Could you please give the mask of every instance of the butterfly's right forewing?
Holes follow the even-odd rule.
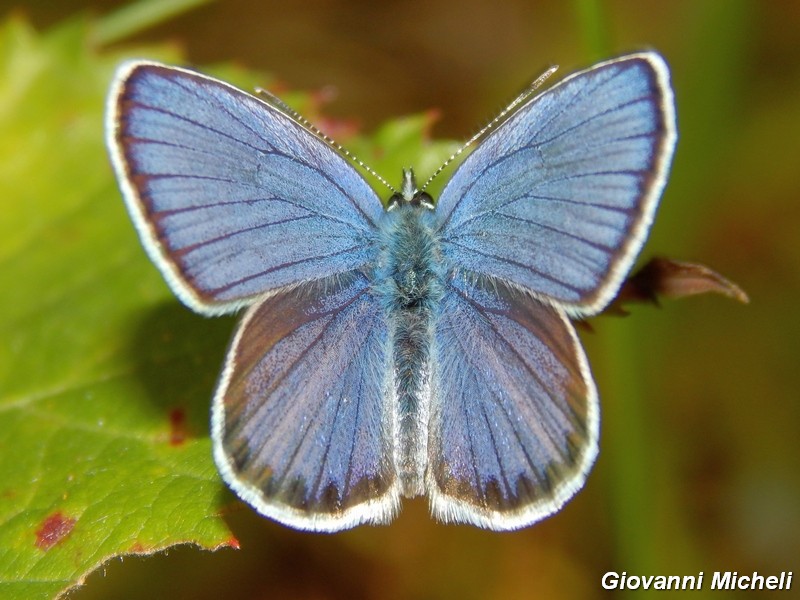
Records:
[[[653,218],[666,178],[675,144],[675,113],[666,63],[655,53],[641,53],[606,62],[572,75],[522,106],[475,148],[443,189],[436,211],[441,221],[442,255],[461,269],[502,279],[563,307],[570,315],[596,314],[613,298],[641,248]]]

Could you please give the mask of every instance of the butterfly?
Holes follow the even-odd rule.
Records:
[[[401,187],[385,204],[340,149],[275,98],[254,96],[195,71],[140,60],[120,66],[107,99],[107,147],[128,211],[146,251],[178,298],[197,313],[215,316],[247,307],[236,329],[214,393],[212,409],[213,456],[223,479],[238,496],[265,516],[297,529],[331,532],[366,523],[386,524],[398,513],[402,498],[426,495],[435,519],[499,530],[521,529],[556,512],[582,487],[598,452],[599,411],[597,390],[586,357],[570,320],[598,314],[614,297],[644,243],[666,181],[676,140],[675,110],[667,65],[657,53],[644,51],[603,62],[567,77],[541,93],[525,92],[485,130],[446,183],[437,200],[418,188],[412,170],[404,170]]]

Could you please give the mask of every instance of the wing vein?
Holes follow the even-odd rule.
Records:
[[[352,246],[347,248],[321,256],[312,256],[292,261],[288,261],[238,279],[228,283],[226,285],[217,287],[210,290],[210,294],[217,294],[228,291],[246,282],[276,271],[302,264],[330,258],[336,256],[343,255],[359,248],[358,246]]]

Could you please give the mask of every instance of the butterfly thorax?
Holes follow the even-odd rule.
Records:
[[[433,211],[424,204],[402,200],[386,213],[381,223],[381,259],[374,273],[373,291],[381,298],[390,328],[390,341],[393,364],[393,383],[397,401],[395,405],[395,459],[404,495],[413,496],[424,493],[424,477],[427,460],[427,449],[430,383],[430,350],[437,309],[443,294],[442,262]]]

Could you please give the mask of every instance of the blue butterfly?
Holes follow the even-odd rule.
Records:
[[[569,319],[595,315],[612,300],[644,243],[665,184],[676,140],[674,105],[667,66],[657,54],[646,52],[614,59],[572,75],[537,96],[523,95],[491,126],[447,182],[437,202],[418,188],[410,169],[386,206],[340,150],[276,99],[254,97],[227,84],[192,71],[137,60],[118,70],[108,101],[107,144],[127,208],[149,256],[180,300],[199,314],[217,315],[248,307],[234,335],[213,399],[212,434],[215,461],[226,483],[258,512],[294,528],[332,532],[365,523],[388,523],[398,512],[401,498],[427,495],[434,518],[503,531],[527,526],[555,512],[581,488],[597,454],[599,418],[597,391],[583,350]]]

